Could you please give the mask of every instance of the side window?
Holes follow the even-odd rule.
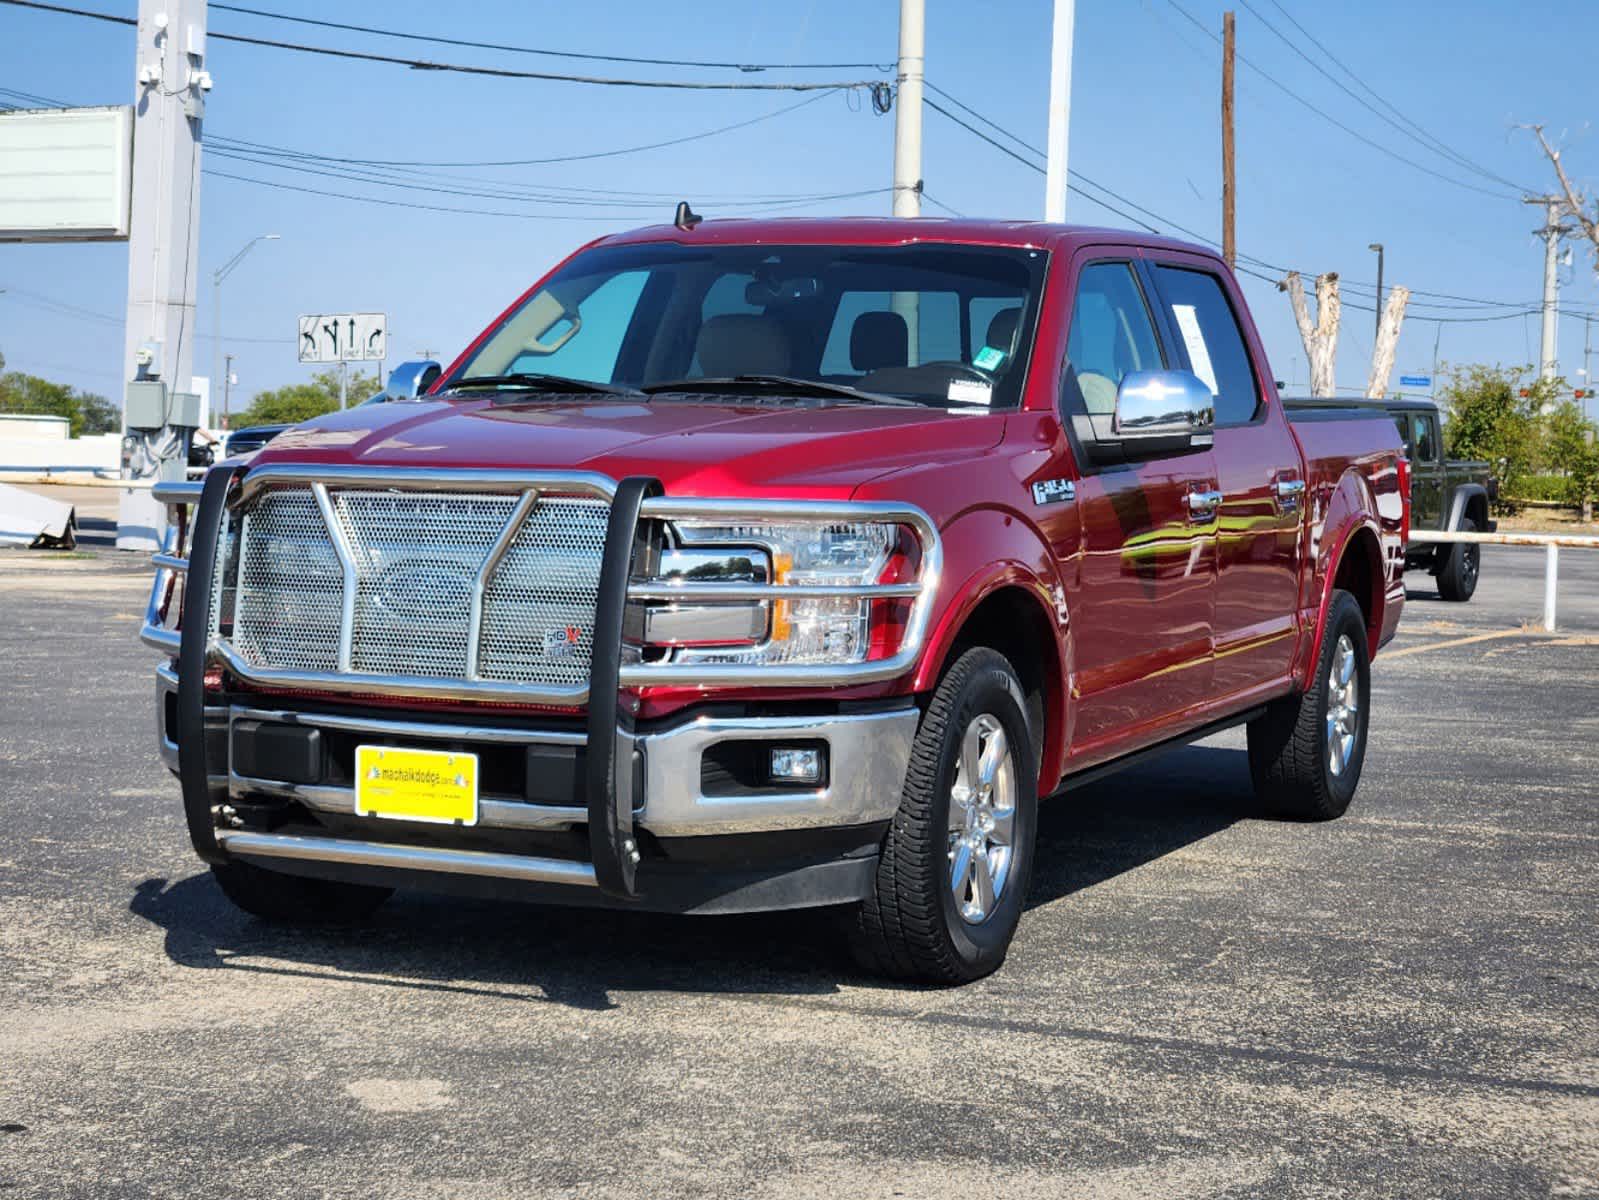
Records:
[[[1135,371],[1161,370],[1164,365],[1153,323],[1129,263],[1097,263],[1084,268],[1079,278],[1067,348],[1067,368],[1063,391],[1065,401],[1091,416],[1107,416],[1114,411],[1117,390],[1124,376]]]
[[[1438,450],[1432,417],[1417,414],[1413,419],[1415,456],[1420,462],[1435,463],[1438,459]]]
[[[1407,458],[1415,462],[1415,447],[1411,432],[1411,425],[1410,418],[1402,413],[1394,418],[1398,434],[1405,448]]]
[[[1220,426],[1243,424],[1253,420],[1260,408],[1260,398],[1250,357],[1234,312],[1220,281],[1208,272],[1163,266],[1155,267],[1163,297],[1188,356],[1191,371],[1210,387],[1217,398],[1216,424]]]

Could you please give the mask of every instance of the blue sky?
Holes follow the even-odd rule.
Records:
[[[1521,122],[1546,122],[1578,180],[1599,182],[1599,90],[1579,0],[1412,2],[1237,0],[1240,54],[1390,156],[1316,115],[1243,63],[1238,74],[1239,251],[1272,264],[1343,273],[1347,303],[1370,305],[1374,240],[1386,243],[1388,283],[1531,308],[1542,293],[1537,213],[1513,199],[1471,191],[1395,159],[1500,193],[1507,189],[1417,144],[1322,76],[1266,27],[1269,21],[1368,101],[1290,25],[1284,10],[1407,119],[1481,168],[1522,186],[1547,189],[1553,178]],[[563,203],[496,200],[391,188],[207,156],[208,169],[286,184],[423,204],[525,212],[523,218],[445,213],[332,199],[208,175],[202,189],[197,374],[209,372],[211,272],[254,235],[274,231],[282,240],[258,246],[224,286],[224,325],[243,396],[309,375],[294,359],[297,313],[387,310],[393,355],[453,354],[545,268],[588,237],[665,218],[679,195],[713,218],[752,198],[872,193],[791,208],[805,214],[888,212],[893,124],[859,94],[835,93],[742,129],[650,152],[546,166],[441,168],[408,179],[428,187],[471,191],[538,188]],[[337,60],[212,40],[206,135],[373,161],[478,162],[570,156],[677,138],[773,113],[807,97],[780,93],[665,92],[475,77]],[[1071,166],[1177,226],[1220,237],[1219,49],[1182,11],[1219,34],[1223,0],[1079,0],[1071,136]],[[891,0],[676,5],[636,0],[591,0],[583,5],[474,0],[448,7],[407,0],[364,6],[254,0],[273,11],[457,38],[610,54],[734,61],[892,63],[899,6]],[[114,245],[0,245],[0,349],[11,366],[117,396],[127,249]],[[928,1],[927,79],[1035,147],[1045,142],[1050,0]],[[0,86],[79,104],[127,103],[134,97],[131,28],[0,6]],[[872,69],[770,70],[760,74],[581,62],[402,41],[212,10],[211,30],[444,61],[657,78],[836,81],[883,78]],[[933,112],[926,113],[925,182],[930,197],[968,216],[1037,217],[1043,209],[1043,177]],[[1407,319],[1397,364],[1407,374],[1443,361],[1529,362],[1537,357],[1538,317],[1462,322],[1498,312],[1432,296]],[[1304,385],[1307,368],[1286,300],[1269,282],[1244,277],[1278,377]],[[1371,313],[1350,311],[1339,350],[1339,383],[1363,385],[1371,351]],[[1578,243],[1561,300],[1570,311],[1599,312],[1592,260]],[[1559,352],[1568,378],[1582,366],[1583,322],[1562,319]],[[1069,220],[1123,226],[1124,219],[1074,194]],[[131,16],[134,0],[81,0],[81,7]]]

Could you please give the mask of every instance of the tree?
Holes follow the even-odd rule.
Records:
[[[84,422],[79,403],[70,387],[20,372],[10,372],[0,376],[0,411],[23,414],[50,415],[69,418],[70,436],[77,437],[82,430]]]
[[[1599,482],[1599,449],[1595,440],[1596,427],[1593,422],[1586,420],[1577,404],[1572,401],[1564,401],[1545,418],[1544,455],[1545,465],[1566,476],[1566,502],[1583,509],[1584,519],[1590,519],[1596,486]]]
[[[237,418],[237,426],[272,424],[298,424],[339,408],[339,379],[337,371],[325,370],[315,374],[309,383],[293,384],[257,394],[248,409]],[[376,377],[357,372],[349,378],[347,387],[348,403],[353,406],[362,402],[381,390]]]
[[[1457,458],[1486,460],[1492,464],[1507,493],[1514,493],[1516,483],[1532,469],[1538,453],[1538,417],[1544,404],[1551,401],[1563,385],[1561,380],[1531,380],[1533,367],[1505,367],[1476,364],[1451,367],[1439,398],[1449,417],[1445,428],[1448,454]]]
[[[1561,160],[1561,151],[1550,143],[1541,124],[1523,126],[1532,130],[1555,172],[1564,200],[1564,207],[1567,213],[1577,221],[1583,233],[1592,244],[1594,252],[1594,268],[1599,273],[1599,204],[1592,203],[1589,197],[1577,188],[1570,179]]]
[[[121,431],[121,411],[104,397],[97,394],[79,392],[77,397],[82,418],[82,434],[89,435],[115,433]]]

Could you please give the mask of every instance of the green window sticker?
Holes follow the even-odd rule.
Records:
[[[991,346],[984,346],[975,356],[973,362],[977,368],[987,371],[993,371],[1003,362],[1006,356],[1005,351]]]

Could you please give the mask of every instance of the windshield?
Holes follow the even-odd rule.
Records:
[[[1000,408],[1019,404],[1047,255],[1034,249],[927,244],[899,247],[640,244],[597,248],[578,256],[507,316],[443,387],[479,386],[540,391],[539,375],[658,393],[693,392],[695,382],[763,376],[761,394],[784,390],[826,397],[825,386],[938,406]]]

